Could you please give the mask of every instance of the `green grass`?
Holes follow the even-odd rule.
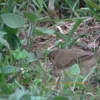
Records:
[[[79,0],[74,0],[76,1],[70,0],[71,1],[67,0],[58,1],[60,0],[55,0],[55,5],[54,5],[56,9],[54,11],[55,13],[53,18],[52,19],[50,15],[48,6],[49,0],[31,0],[33,1],[25,0],[5,0],[7,1],[1,0],[0,3],[0,100],[100,100],[100,89],[99,84],[100,84],[99,75],[99,71],[93,71],[96,72],[94,79],[96,83],[98,83],[94,88],[90,81],[86,81],[90,78],[87,76],[82,76],[78,73],[80,73],[79,67],[75,65],[70,69],[68,73],[64,71],[63,72],[63,76],[64,76],[60,82],[55,77],[50,74],[50,70],[48,70],[49,65],[47,65],[48,59],[47,55],[50,50],[48,50],[51,35],[55,35],[56,36],[56,40],[54,44],[53,48],[57,47],[60,48],[67,48],[65,47],[72,48],[76,43],[81,45],[82,46],[87,47],[87,46],[77,42],[78,38],[88,37],[93,37],[88,34],[80,34],[77,36],[73,37],[74,34],[79,25],[86,19],[90,17],[95,17],[99,21],[100,20],[99,13],[100,8],[98,4],[100,3],[100,1],[98,0],[93,1],[89,0],[85,0],[86,5],[81,9],[79,6],[80,4]],[[49,36],[49,39],[46,44],[44,50],[41,50],[41,52],[31,52],[33,43],[36,36],[45,36],[45,35]],[[68,35],[62,34],[63,33],[57,31],[56,26],[69,21],[74,21],[75,23]],[[44,22],[52,22],[52,26],[48,27],[38,27]],[[96,47],[95,52],[97,62],[97,66],[99,66],[99,59],[97,55],[97,49]],[[59,14],[61,9],[61,13],[63,14],[63,18],[58,17],[57,12],[56,14],[58,8]],[[21,31],[24,35],[23,40],[21,40],[19,35]],[[63,39],[63,42],[59,41],[59,39]],[[32,10],[30,6],[34,7],[32,8]],[[25,46],[25,49],[22,47]],[[28,9],[30,8],[31,10]]]

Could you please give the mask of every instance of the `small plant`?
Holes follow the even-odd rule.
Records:
[[[50,40],[51,37],[54,37],[55,39],[53,42],[54,44],[52,48],[58,48],[62,49],[68,48],[72,48],[76,43],[80,43],[81,46],[83,44],[79,42],[76,41],[81,38],[86,37],[92,38],[92,37],[87,31],[87,34],[80,34],[76,36],[72,37],[74,36],[76,30],[79,26],[84,20],[85,19],[95,16],[98,21],[100,20],[99,13],[100,8],[98,4],[100,3],[99,0],[69,0],[33,0],[1,0],[0,3],[0,100],[74,100],[72,99],[79,100],[83,100],[90,99],[88,100],[100,99],[99,97],[100,91],[99,86],[95,86],[95,88],[90,84],[86,83],[89,75],[85,76],[80,75],[80,71],[79,66],[75,64],[70,68],[68,73],[63,70],[63,77],[60,82],[58,77],[58,79],[50,74],[50,70],[47,69],[48,65],[45,64],[49,61],[47,55],[50,50],[48,50]],[[44,50],[40,49],[40,53],[36,51],[31,51],[34,49],[33,46],[34,40],[39,36],[47,36],[48,38],[45,45]],[[63,34],[56,29],[56,26],[70,21],[74,21],[75,23],[68,33],[69,34]],[[96,83],[100,83],[99,80],[99,74],[97,74],[95,69],[96,76],[95,78]],[[95,53],[97,62],[97,67],[99,64],[99,59],[97,55],[97,49],[95,49]],[[20,38],[20,33],[24,36],[21,40]],[[88,47],[85,44],[84,47]],[[62,41],[58,40],[61,39]]]

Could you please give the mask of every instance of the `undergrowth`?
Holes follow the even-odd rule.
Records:
[[[81,76],[79,66],[76,64],[71,67],[68,73],[64,71],[63,70],[63,75],[64,77],[60,79],[55,77],[50,74],[50,69],[48,69],[49,65],[47,64],[48,60],[48,56],[47,55],[53,50],[49,49],[50,36],[55,36],[56,40],[52,48],[59,48],[63,49],[67,48],[71,48],[76,44],[78,39],[86,37],[92,37],[88,34],[80,34],[77,36],[73,37],[77,28],[79,27],[79,25],[87,19],[93,17],[95,17],[99,24],[100,18],[99,14],[100,10],[99,4],[100,2],[99,0],[69,0],[33,0],[1,0],[0,3],[0,100],[100,100],[100,89],[99,85],[100,81],[99,79],[99,75],[94,79],[96,83],[96,86],[93,86],[92,82],[89,80],[89,76],[91,76],[91,72],[86,76]],[[42,50],[33,52],[32,53],[34,40],[37,36],[49,36],[49,38],[47,42],[46,43],[44,50]],[[75,22],[75,23],[72,28],[69,32],[68,35],[62,34],[63,33],[57,31],[56,26],[67,22]],[[99,64],[99,59],[96,54],[96,56],[98,61],[97,63],[97,67]],[[45,27],[45,23],[51,24],[47,27]],[[97,52],[97,47],[95,50],[95,55]],[[20,34],[24,34],[21,38]],[[58,40],[62,38],[62,41]],[[84,47],[88,47],[85,44]]]

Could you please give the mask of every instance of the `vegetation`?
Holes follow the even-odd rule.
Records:
[[[99,23],[100,19],[100,6],[99,8],[100,1],[98,0],[0,0],[0,100],[100,100],[100,87],[98,84],[100,83],[99,76],[97,76],[97,81],[95,78],[95,82],[97,83],[95,87],[90,83],[92,82],[87,82],[88,78],[88,76],[83,76],[79,75],[80,71],[78,66],[76,65],[75,65],[70,69],[69,73],[63,72],[64,76],[60,84],[59,82],[59,78],[56,83],[56,78],[51,75],[47,65],[48,59],[47,55],[51,50],[56,47],[59,48],[71,48],[76,45],[76,44],[81,46],[82,47],[90,49],[88,46],[78,41],[80,38],[84,38],[88,37],[93,39],[93,33],[92,36],[89,32],[86,34],[81,34],[75,35],[75,33],[79,26],[83,23],[84,23],[84,28],[88,27],[86,20],[95,17],[95,23]],[[47,37],[47,41],[45,42],[45,46],[40,50],[33,48],[33,46],[37,37]],[[58,31],[56,26],[59,26],[67,22],[69,23],[74,22],[74,24],[71,28],[67,35],[62,33],[61,31]],[[52,49],[47,49],[51,46],[50,45],[49,43],[52,43],[51,38],[51,37],[55,37],[54,42]],[[97,30],[97,32],[93,32],[98,35],[100,30]],[[95,50],[95,54],[97,50],[97,48],[96,47]],[[36,47],[41,46],[39,45],[35,45]],[[97,64],[98,62],[99,64],[99,59],[97,58],[98,60]]]

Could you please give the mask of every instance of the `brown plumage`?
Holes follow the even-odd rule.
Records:
[[[82,68],[84,75],[87,75],[88,71],[89,73],[90,68],[91,68],[96,64],[96,60],[94,54],[95,53],[86,52],[80,49],[57,49],[59,50],[55,50],[51,52],[48,56],[53,62],[53,66],[52,73],[57,73],[62,70],[68,70],[68,68],[75,64],[76,63],[77,63],[76,59],[78,59],[78,61],[81,61]]]

